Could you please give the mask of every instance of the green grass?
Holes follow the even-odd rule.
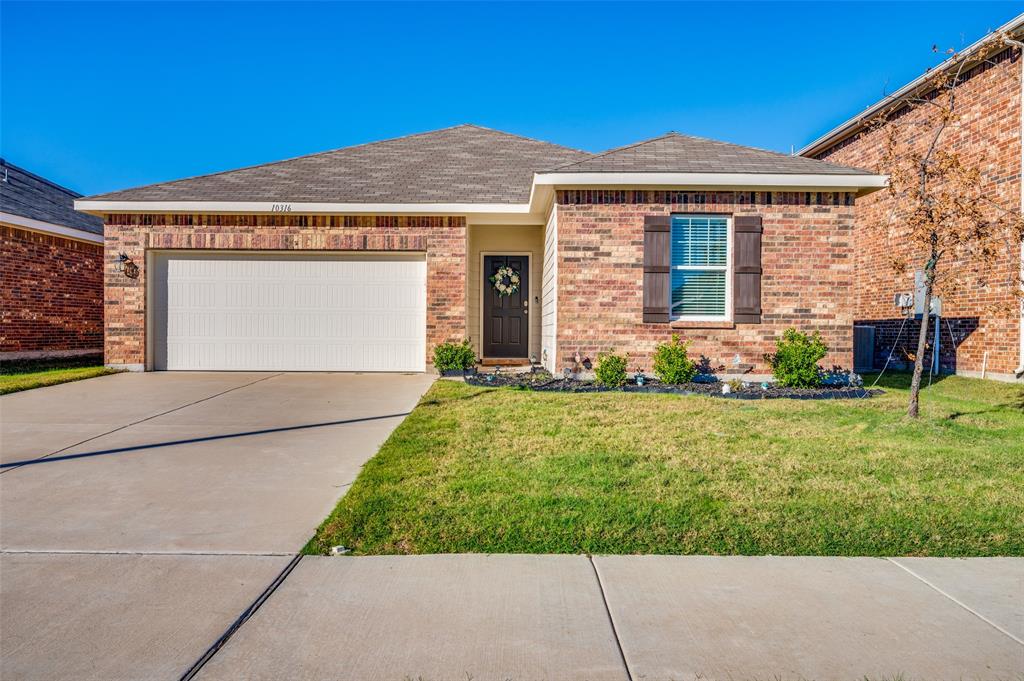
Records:
[[[922,418],[915,423],[904,416],[908,380],[900,375],[882,380],[886,396],[859,401],[732,401],[705,397],[614,393],[566,394],[480,388],[439,380],[373,458],[304,550],[319,554],[340,543],[360,554],[471,552],[843,555],[1024,555],[1024,391],[1018,386],[954,377],[939,381],[922,392]]]
[[[68,382],[80,380],[108,374],[116,372],[101,366],[73,366],[71,367],[21,367],[10,370],[4,369],[0,374],[0,395]]]

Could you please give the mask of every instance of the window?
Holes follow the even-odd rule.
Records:
[[[712,320],[727,320],[731,306],[729,300],[730,284],[728,274],[730,261],[729,242],[729,218],[724,216],[702,215],[673,215],[671,222],[671,284],[670,319]]]

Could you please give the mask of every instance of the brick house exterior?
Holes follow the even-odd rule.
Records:
[[[958,117],[941,139],[942,147],[960,153],[966,162],[981,169],[988,196],[1003,208],[1019,212],[1022,208],[1022,62],[1020,49],[991,36],[964,51],[980,62],[964,72],[956,91]],[[990,268],[962,259],[954,265],[959,272],[983,272],[970,278],[952,295],[943,296],[939,331],[940,365],[943,372],[1012,380],[1024,364],[1024,337],[1017,295],[1023,258],[1021,244],[1009,244],[1004,256]],[[893,256],[905,259],[909,249],[897,226],[886,238],[875,226],[883,223],[895,199],[883,191],[857,201],[854,247],[857,276],[854,325],[874,328],[873,359],[877,369],[893,354],[892,364],[901,367],[911,364],[906,356],[915,351],[921,318],[906,320],[894,306],[893,295],[914,290],[914,270],[898,273],[890,264]],[[900,101],[921,91],[912,83],[887,100],[817,140],[799,153],[812,158],[884,172],[880,164],[889,128],[896,127],[902,139],[919,146],[926,140],[911,128],[913,122],[923,117],[924,111],[905,108]],[[881,129],[866,129],[865,122],[878,115],[888,115],[891,122]],[[1002,29],[1020,34],[1022,21],[1018,18]],[[931,362],[935,338],[932,332],[925,361]]]
[[[691,342],[690,356],[707,358],[712,367],[731,371],[736,356],[756,374],[770,373],[763,356],[774,349],[776,340],[789,326],[808,332],[819,331],[831,351],[822,364],[850,368],[852,361],[852,308],[849,304],[854,288],[853,255],[853,200],[850,194],[789,192],[699,192],[598,192],[560,191],[557,196],[559,279],[558,332],[561,364],[570,364],[575,353],[591,358],[611,349],[628,354],[631,365],[650,370],[650,358],[656,345],[676,334]],[[763,220],[761,299],[762,313],[760,323],[700,322],[644,323],[643,316],[644,217],[671,213],[743,215],[760,215]]]
[[[863,170],[672,133],[597,155],[473,126],[457,127],[260,166],[81,199],[76,206],[105,220],[105,354],[108,365],[132,369],[426,370],[437,343],[469,339],[485,361],[537,363],[555,372],[572,363],[577,352],[590,359],[609,349],[629,354],[631,366],[649,367],[654,345],[679,333],[716,371],[761,377],[768,373],[763,357],[786,327],[820,331],[831,349],[825,365],[852,365],[853,209],[855,198],[883,187],[886,179]],[[658,252],[666,265],[651,275],[647,222],[663,220],[666,245],[670,219],[698,220],[713,217],[718,258],[712,291],[672,281],[669,249]],[[425,299],[423,322],[415,322],[417,309],[406,288],[377,280],[363,287],[356,273],[393,260],[415,276],[411,257],[426,266],[423,283],[415,295]],[[422,323],[419,369],[390,362],[391,328],[407,332],[411,323]],[[491,269],[511,261],[524,268],[521,289],[505,297],[494,293]],[[688,295],[693,305],[717,305],[715,318],[678,312],[675,297]],[[373,361],[361,359],[353,346],[371,346]],[[121,253],[138,266],[138,272],[125,272]]]
[[[8,360],[98,354],[103,350],[103,241],[101,220],[73,211],[73,202],[79,195],[9,163],[1,161],[3,177],[0,181],[0,335],[0,358]]]
[[[146,253],[153,250],[198,250],[221,251],[246,250],[308,252],[329,251],[360,252],[421,252],[427,254],[427,313],[426,332],[429,346],[464,336],[466,324],[464,273],[466,269],[466,222],[464,217],[442,216],[299,216],[118,214],[105,217],[107,229],[105,278],[106,322],[105,355],[107,364],[137,366],[146,364]],[[119,270],[119,255],[124,252],[140,265],[140,276],[131,279]]]

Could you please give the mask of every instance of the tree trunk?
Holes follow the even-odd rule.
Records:
[[[919,418],[919,397],[923,368],[924,357],[929,329],[930,310],[932,297],[933,281],[933,269],[930,265],[925,269],[924,286],[924,305],[912,379],[907,414],[911,418]]]

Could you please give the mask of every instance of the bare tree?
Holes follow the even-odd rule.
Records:
[[[918,338],[907,413],[912,419],[919,415],[919,398],[932,301],[934,295],[952,293],[965,280],[981,277],[1015,245],[1019,248],[1024,235],[1024,221],[1019,210],[1009,209],[999,204],[977,160],[970,162],[946,139],[960,124],[957,95],[965,73],[985,60],[977,56],[948,51],[949,63],[935,72],[915,95],[898,101],[872,121],[871,128],[884,135],[884,150],[879,170],[890,176],[888,190],[892,207],[876,226],[889,235],[895,228],[906,247],[893,250],[893,265],[901,271],[912,267],[923,273],[923,317]],[[1021,47],[1020,43],[1000,34],[991,38]]]

